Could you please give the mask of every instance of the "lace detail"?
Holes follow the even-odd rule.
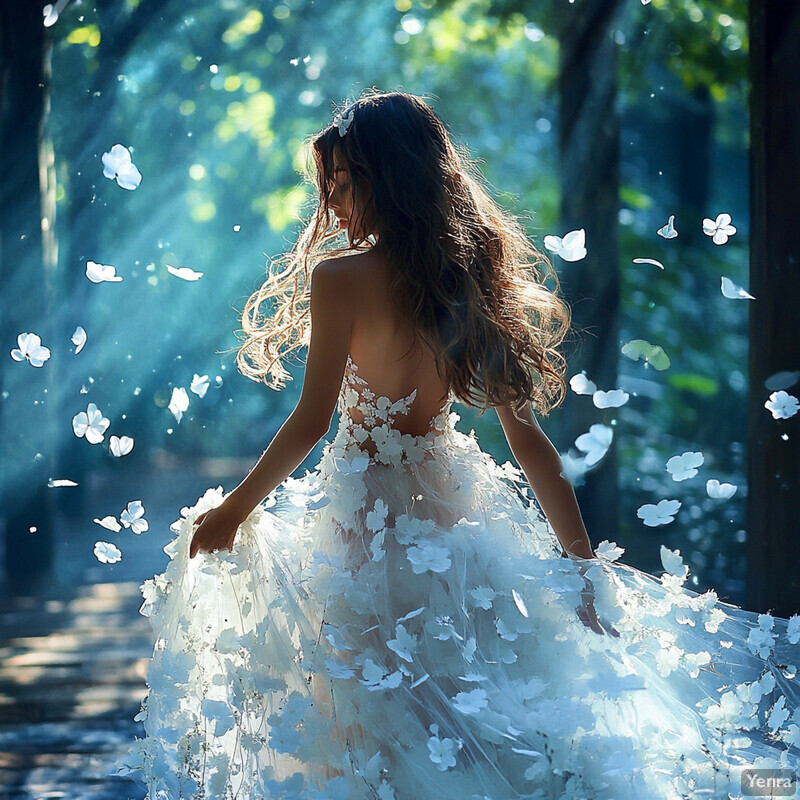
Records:
[[[420,462],[425,456],[425,452],[433,446],[437,438],[454,430],[454,421],[449,411],[455,397],[451,391],[437,413],[429,419],[426,433],[421,435],[403,434],[393,425],[397,415],[407,415],[417,395],[417,389],[395,401],[384,395],[378,396],[369,386],[368,382],[358,374],[358,367],[348,353],[345,371],[337,405],[340,416],[340,423],[335,442],[344,447],[348,455],[367,455],[372,462],[398,465],[407,461]],[[364,419],[356,422],[350,410],[358,410]]]

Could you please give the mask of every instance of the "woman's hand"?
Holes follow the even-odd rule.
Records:
[[[230,550],[239,526],[246,517],[227,499],[218,507],[210,510],[200,515],[195,522],[197,526],[190,545],[190,558],[194,558],[198,552],[209,552],[220,549]]]

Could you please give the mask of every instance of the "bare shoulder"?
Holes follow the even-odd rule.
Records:
[[[312,275],[312,290],[314,285],[327,295],[336,298],[343,299],[347,298],[351,302],[357,302],[364,290],[365,284],[371,280],[374,281],[376,257],[370,250],[360,253],[349,254],[325,259],[315,266]]]

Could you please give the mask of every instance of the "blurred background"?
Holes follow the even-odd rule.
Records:
[[[658,570],[658,543],[681,548],[698,587],[713,586],[735,603],[743,600],[748,300],[727,299],[719,289],[722,274],[746,288],[748,264],[747,4],[738,0],[577,4],[504,0],[255,3],[106,0],[100,3],[60,0],[28,27],[18,21],[2,58],[27,58],[41,73],[29,88],[5,88],[17,132],[26,121],[32,129],[4,174],[7,195],[2,294],[3,539],[6,589],[144,576],[163,563],[169,523],[209,485],[235,486],[296,403],[302,380],[302,363],[291,366],[295,379],[281,394],[240,377],[233,362],[238,309],[264,276],[266,258],[289,247],[314,196],[300,174],[303,141],[331,119],[333,107],[370,86],[426,94],[459,140],[468,145],[501,203],[524,218],[531,235],[553,261],[581,331],[567,347],[570,377],[581,371],[603,391],[622,387],[631,397],[623,407],[603,409],[570,390],[565,404],[541,422],[561,452],[578,459],[576,485],[592,539],[617,541],[630,563]],[[511,458],[496,416],[457,406],[461,421],[500,462]],[[594,424],[607,425],[614,439],[604,458],[583,478],[576,439]],[[104,176],[103,154],[122,144],[143,178],[135,189]],[[119,513],[139,499],[151,528],[144,534],[108,531],[92,521]],[[585,229],[587,257],[572,263],[545,249],[544,237]],[[99,445],[76,436],[71,421],[92,402],[109,424]],[[41,368],[8,357],[20,333],[35,333],[51,355]],[[663,347],[671,366],[659,370],[620,351],[633,338]],[[670,456],[702,451],[705,461],[697,477],[677,482],[664,467]],[[675,498],[683,504],[673,523],[645,527],[637,508]],[[703,218],[729,213],[737,232],[722,246],[703,233]],[[710,477],[739,486],[732,499],[712,500],[704,487]],[[92,548],[97,540],[112,542],[123,554],[118,563],[99,563]],[[118,281],[93,283],[86,273],[88,261],[115,268]],[[183,388],[190,402],[179,423],[168,408],[174,390]],[[119,458],[111,454],[111,436],[133,438],[133,451]],[[673,214],[677,238],[656,234]],[[167,271],[169,266],[203,274],[188,281]],[[70,340],[79,325],[87,335],[83,350]],[[190,390],[195,375],[208,385],[204,397]],[[318,447],[300,470],[316,465]],[[656,258],[661,268],[632,258]]]

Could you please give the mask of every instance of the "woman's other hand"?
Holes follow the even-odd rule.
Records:
[[[210,552],[215,550],[224,549],[231,550],[239,525],[245,520],[235,507],[227,499],[218,507],[210,510],[200,515],[195,522],[197,526],[190,545],[190,558],[194,558],[198,552]]]

